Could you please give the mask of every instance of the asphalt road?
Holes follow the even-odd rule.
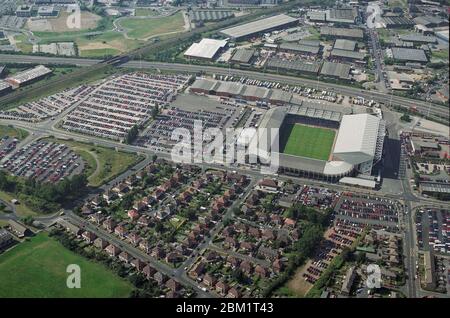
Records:
[[[369,91],[357,88],[312,80],[303,78],[259,72],[200,65],[171,63],[138,61],[134,60],[121,65],[121,67],[168,70],[172,71],[197,73],[204,72],[225,75],[230,75],[254,78],[255,79],[269,81],[276,81],[293,85],[304,85],[318,88],[324,90],[333,90],[343,95],[356,96],[360,96],[366,99],[375,101],[389,105],[395,105],[410,109],[411,106],[416,106],[418,112],[424,115],[428,115],[433,118],[449,121],[449,111],[448,107],[424,102],[375,91]],[[61,64],[69,64],[83,66],[92,66],[101,60],[90,59],[49,57],[39,56],[22,55],[0,54],[0,61],[5,62],[22,63]]]

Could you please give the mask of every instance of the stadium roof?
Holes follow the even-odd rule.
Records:
[[[357,43],[355,41],[344,39],[336,39],[333,48],[335,49],[353,51],[355,51]]]
[[[339,180],[339,183],[355,186],[360,186],[368,188],[375,189],[376,185],[376,181],[359,178],[349,177],[344,177]]]
[[[379,133],[380,123],[381,119],[375,116],[368,114],[358,114],[354,115],[347,115],[343,116],[333,152],[334,155],[347,162],[356,165],[374,159],[377,141]]]
[[[280,27],[294,23],[298,21],[298,20],[289,16],[284,14],[279,15],[273,16],[244,24],[222,30],[221,29],[221,33],[229,37],[236,39],[248,36],[268,30]]]
[[[414,49],[404,48],[394,47],[390,50],[392,50],[392,54],[394,59],[402,61],[426,62],[428,61],[427,57],[423,49]]]
[[[328,62],[324,62],[322,66],[322,68],[320,74],[326,76],[330,76],[339,78],[344,79],[348,79],[350,74],[351,66],[348,64],[340,63]]]
[[[281,45],[280,43],[279,49],[284,50],[299,52],[302,52],[314,54],[318,54],[319,52],[319,46],[315,46],[305,45],[293,43],[282,43]]]
[[[321,35],[348,38],[355,38],[362,39],[364,35],[363,30],[358,28],[337,28],[325,27],[321,27],[320,32]]]
[[[197,58],[211,59],[216,55],[218,51],[226,46],[228,40],[220,40],[204,38],[198,43],[194,43],[188,48],[184,54],[186,56]]]
[[[267,63],[267,67],[272,68],[278,68],[287,70],[300,72],[317,74],[320,68],[320,63],[311,62],[307,62],[300,60],[292,61],[288,60],[284,60],[277,58],[274,57],[269,59]]]
[[[254,54],[255,54],[256,50],[252,49],[237,49],[233,55],[231,59],[231,61],[241,63],[249,63]]]
[[[331,56],[336,57],[340,57],[358,60],[363,60],[366,55],[364,53],[353,51],[344,50],[340,49],[333,49],[331,52]]]

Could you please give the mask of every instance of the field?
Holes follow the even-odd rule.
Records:
[[[52,141],[66,144],[72,148],[72,150],[79,154],[87,163],[88,168],[87,172],[89,185],[94,186],[99,186],[119,174],[125,171],[129,167],[140,161],[141,157],[132,153],[117,151],[111,148],[100,147],[85,143],[68,140],[50,139]]]
[[[20,200],[20,203],[14,206],[15,208],[15,214],[21,217],[31,216],[35,216],[39,214],[38,213],[34,211],[29,207],[22,202]],[[13,194],[2,191],[0,191],[0,200],[10,203],[12,199],[18,199],[16,198],[18,197]]]
[[[156,10],[148,8],[137,8],[135,11],[135,16],[154,16],[160,14]]]
[[[325,128],[313,127],[297,124],[295,124],[291,130],[285,147],[283,152],[287,154],[304,157],[322,160],[328,160],[335,137],[335,131]]]
[[[22,140],[28,136],[28,132],[25,130],[18,128],[8,126],[0,125],[0,137],[8,136],[14,138],[18,138],[16,139]]]
[[[59,16],[56,18],[28,20],[27,24],[27,28],[32,31],[45,32],[70,32],[82,30],[95,29],[98,23],[101,19],[101,17],[97,15],[86,11],[82,11],[80,21],[80,27],[74,28],[75,22],[74,14],[66,12],[60,12]]]
[[[145,40],[150,38],[154,36],[170,33],[182,32],[184,29],[184,21],[182,13],[180,12],[175,14],[167,17],[157,18],[145,18],[141,19],[131,18],[124,19],[120,21],[120,25],[127,30],[128,37],[136,39]]]
[[[128,297],[132,290],[132,286],[101,265],[91,262],[76,254],[66,249],[58,242],[49,237],[45,233],[41,233],[0,256],[0,277],[2,277],[0,285],[0,298],[12,297],[27,298],[45,298],[102,297],[109,298]],[[66,269],[69,264],[78,264],[81,269],[81,289],[70,289],[66,287],[66,280],[68,276]]]

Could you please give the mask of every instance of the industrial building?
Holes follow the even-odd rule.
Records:
[[[265,32],[269,32],[278,29],[296,25],[298,22],[298,20],[289,16],[284,14],[273,16],[255,21],[233,27],[225,29],[220,31],[221,34],[227,37],[231,38],[235,40],[241,40]]]
[[[398,61],[401,62],[412,62],[427,63],[428,59],[423,49],[412,49],[406,48],[392,47],[391,50],[393,59]]]
[[[321,27],[320,29],[320,33],[323,37],[331,39],[339,38],[361,40],[364,38],[364,33],[362,29],[356,28],[339,28],[325,27]]]
[[[208,60],[212,60],[225,48],[227,44],[227,40],[220,40],[204,38],[198,43],[194,43],[185,51],[184,56],[188,58]]]
[[[318,76],[317,75],[320,69],[321,64],[317,62],[309,62],[301,60],[286,60],[274,57],[268,59],[265,66],[270,69],[278,70],[283,70],[289,72],[294,72],[302,74]]]
[[[357,44],[357,42],[355,41],[350,40],[346,39],[336,39],[334,44],[333,49],[345,50],[350,51],[355,51]]]
[[[364,59],[366,55],[364,53],[340,49],[333,49],[330,54],[330,57],[341,60],[342,61],[351,61],[351,62],[355,61],[362,62]]]
[[[411,33],[413,34],[402,34],[399,36],[400,40],[407,42],[412,42],[415,44],[433,44],[437,43],[437,38],[434,36],[427,36],[419,34],[415,34]]]
[[[252,49],[237,49],[233,54],[230,60],[230,62],[234,63],[245,64],[251,64],[251,62],[256,52],[256,50]]]
[[[223,20],[234,16],[234,15],[233,11],[229,10],[192,10],[194,11],[190,11],[190,17],[191,21],[197,22],[202,21],[202,22],[217,21]]]
[[[52,73],[52,70],[42,65],[39,65],[32,69],[31,69],[21,72],[18,73],[5,79],[7,82],[14,86],[19,87],[33,82],[40,79],[45,76]]]
[[[358,17],[358,12],[356,8],[332,8],[332,9],[320,11],[309,11],[307,14],[308,19],[313,22],[318,22],[322,23],[329,22],[339,24],[354,24]]]
[[[400,17],[395,16],[391,17],[383,17],[383,21],[387,29],[388,28],[395,28],[410,27],[414,26],[415,23],[411,20],[405,17]]]
[[[320,74],[322,76],[335,78],[343,80],[348,80],[350,75],[351,67],[349,64],[340,63],[328,62],[324,62],[321,69]]]
[[[318,55],[321,47],[317,46],[305,45],[293,43],[283,43],[279,45],[279,50],[285,52],[297,53],[307,55]]]

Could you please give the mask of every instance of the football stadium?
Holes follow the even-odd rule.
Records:
[[[365,113],[359,114],[351,114],[351,110],[346,107],[304,102],[300,105],[278,106],[267,111],[260,124],[260,128],[278,128],[278,135],[279,144],[278,149],[280,172],[286,174],[335,182],[346,176],[370,176],[374,165],[381,159],[385,134],[385,122],[377,116]],[[273,153],[278,152],[274,149],[269,150]]]

